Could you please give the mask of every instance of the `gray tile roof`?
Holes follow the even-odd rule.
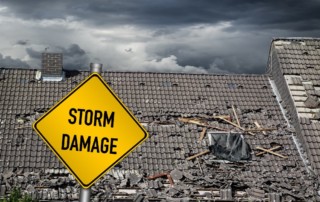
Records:
[[[319,82],[320,58],[320,40],[316,39],[312,39],[288,40],[279,39],[272,42],[275,44],[277,50],[277,54],[279,58],[283,72],[283,74],[296,75],[303,75],[303,79],[311,82],[315,86],[319,86]],[[280,42],[285,42],[283,43],[278,43]],[[284,43],[286,42],[291,42],[289,43]]]
[[[320,38],[279,38],[273,40],[270,51],[269,72],[273,78],[273,79],[278,80],[277,85],[282,92],[280,93],[290,115],[292,119],[291,120],[296,129],[301,142],[302,142],[307,154],[313,169],[319,174],[320,172],[320,165],[319,161],[320,157],[320,147],[317,143],[319,134],[320,124],[318,115],[320,111],[320,92]],[[281,79],[285,82],[280,82]]]
[[[303,200],[314,196],[301,187],[312,188],[312,181],[300,157],[292,136],[292,130],[288,127],[271,87],[267,75],[211,75],[189,74],[146,73],[112,72],[102,72],[103,77],[149,132],[150,138],[125,159],[113,170],[130,170],[140,173],[144,177],[177,169],[183,172],[184,177],[183,183],[199,188],[209,187],[219,189],[226,186],[236,190],[243,190],[247,187],[261,189],[263,193],[282,192],[284,197],[295,197]],[[22,170],[26,172],[36,172],[40,170],[63,169],[62,165],[39,137],[33,131],[31,127],[32,122],[48,109],[81,81],[88,76],[89,72],[80,72],[60,82],[43,82],[35,79],[36,70],[12,69],[1,69],[0,92],[1,92],[0,107],[0,173],[4,173],[10,170]],[[270,148],[275,145],[280,145],[284,147],[278,152],[289,157],[285,159],[269,154],[257,157],[254,154],[252,162],[225,164],[217,161],[210,155],[201,156],[199,161],[187,161],[186,158],[208,148],[208,140],[198,141],[201,132],[203,127],[177,121],[181,117],[205,119],[210,124],[231,130],[240,131],[234,127],[211,117],[218,115],[232,115],[232,105],[236,106],[242,127],[249,128],[255,128],[254,121],[258,121],[262,127],[274,128],[278,130],[263,133],[258,131],[254,136],[246,134],[245,138],[255,153],[260,151],[255,146]],[[298,191],[292,192],[295,187],[299,187]]]

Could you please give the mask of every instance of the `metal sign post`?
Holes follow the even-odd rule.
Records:
[[[85,188],[81,187],[80,193],[80,197],[79,202],[90,202],[91,189],[89,188]],[[90,72],[92,73],[96,73],[101,74],[102,70],[102,64],[94,63],[90,63]]]
[[[81,188],[80,193],[80,200],[78,201],[83,202],[89,202],[90,200],[91,191],[90,188],[84,189],[86,188]]]
[[[49,147],[56,155],[80,184],[83,188],[80,193],[80,202],[90,202],[90,187],[107,172],[120,162],[138,146],[150,136],[130,111],[101,76],[102,68],[102,64],[91,63],[90,68],[91,74],[64,97],[33,123],[33,128]]]

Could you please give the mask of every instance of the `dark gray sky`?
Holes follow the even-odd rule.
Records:
[[[64,66],[68,69],[87,69],[90,62],[98,62],[103,63],[105,68],[122,71],[188,72],[193,73],[264,73],[267,61],[270,44],[273,37],[320,37],[320,0],[269,0],[265,1],[251,0],[124,0],[40,0],[0,0],[0,66],[11,67],[40,67],[40,53],[47,49],[52,52],[64,52]]]

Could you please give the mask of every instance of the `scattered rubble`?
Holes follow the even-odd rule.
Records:
[[[304,105],[309,108],[314,109],[319,107],[320,105],[320,103],[318,97],[309,95],[305,101],[304,100]]]
[[[164,111],[156,115],[144,116],[141,112],[139,118],[149,130],[152,141],[148,142],[149,147],[164,148],[162,144],[172,144],[175,158],[172,164],[168,166],[168,161],[157,157],[152,150],[148,152],[142,145],[140,149],[134,153],[135,157],[142,159],[147,157],[151,160],[143,162],[157,165],[150,169],[135,167],[126,168],[122,165],[138,163],[128,157],[124,162],[107,174],[91,188],[93,201],[101,201],[126,198],[135,201],[159,200],[166,201],[188,201],[192,199],[207,200],[239,200],[243,199],[256,200],[314,200],[318,188],[314,178],[307,174],[305,169],[292,148],[286,139],[291,138],[292,128],[273,119],[274,112],[263,108],[253,109],[238,109],[235,105],[228,104],[228,110],[217,108],[213,113],[191,114],[174,114]],[[44,172],[40,170],[29,172],[19,169],[4,172],[0,178],[0,198],[9,193],[12,188],[19,187],[34,198],[39,198],[47,200],[58,200],[71,201],[78,200],[80,187],[73,177],[67,172]],[[212,130],[225,135],[236,133],[241,134],[253,151],[249,150],[251,158],[245,161],[239,160],[232,162],[220,157],[210,150],[209,134]],[[26,127],[31,127],[31,122],[44,112],[40,110],[26,116],[22,115],[16,116],[17,131]],[[194,134],[192,144],[183,142],[187,134]],[[10,143],[16,146],[23,145],[23,136]],[[159,135],[168,142],[158,142]],[[261,121],[260,116],[266,117],[268,121]],[[275,162],[271,168],[269,161]],[[153,130],[154,126],[158,130]]]

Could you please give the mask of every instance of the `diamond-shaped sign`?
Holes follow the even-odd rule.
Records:
[[[75,177],[81,185],[85,188],[89,187],[104,174],[123,159],[148,137],[148,134],[126,107],[101,77],[99,74],[93,73],[33,124],[34,129]]]

